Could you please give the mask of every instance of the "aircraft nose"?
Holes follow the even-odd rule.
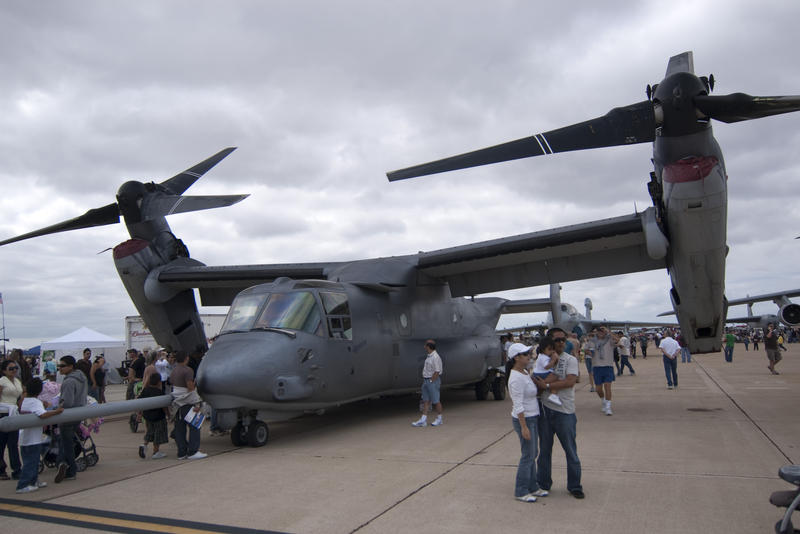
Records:
[[[243,400],[259,402],[271,402],[304,398],[311,395],[312,389],[306,377],[302,375],[295,340],[278,333],[261,332],[227,334],[218,338],[202,360],[198,372],[197,382],[199,394],[217,408],[238,407],[244,405]]]

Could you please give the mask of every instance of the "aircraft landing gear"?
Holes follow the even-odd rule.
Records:
[[[490,389],[495,400],[504,400],[506,395],[506,384],[504,374],[494,369],[490,369],[485,378],[475,384],[475,391],[476,399],[480,401],[487,399]]]
[[[234,446],[243,446],[248,445],[251,447],[260,447],[267,444],[269,437],[269,430],[267,424],[258,420],[253,420],[250,424],[246,425],[241,421],[234,426],[231,431],[231,441]]]

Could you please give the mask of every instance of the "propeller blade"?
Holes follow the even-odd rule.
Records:
[[[665,78],[680,72],[686,72],[694,74],[693,53],[691,50],[674,56],[669,59],[668,66],[665,74]]]
[[[529,157],[578,150],[651,142],[655,139],[655,129],[657,125],[653,103],[648,100],[631,105],[614,109],[605,115],[588,121],[487,148],[387,173],[388,181],[393,181]]]
[[[229,206],[239,202],[250,195],[222,195],[198,196],[161,195],[146,199],[143,208],[144,220],[179,213],[183,213]]]
[[[236,149],[236,147],[230,147],[220,151],[216,154],[160,184],[176,195],[182,194],[201,177],[223,159]]]
[[[103,207],[89,210],[84,214],[75,218],[28,233],[5,240],[0,242],[0,246],[27,239],[46,235],[56,233],[91,227],[114,224],[119,222],[119,209],[116,202]]]
[[[706,116],[727,123],[731,123],[792,112],[800,110],[800,96],[778,96],[756,97],[743,93],[732,93],[734,94],[716,96],[700,95],[694,97],[694,105]]]

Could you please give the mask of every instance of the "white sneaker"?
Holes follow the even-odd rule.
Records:
[[[523,496],[517,497],[515,497],[516,500],[524,502],[531,503],[536,502],[537,498],[534,494],[528,494]]]
[[[412,426],[419,427],[423,427],[427,426],[427,420],[422,418],[412,423],[411,422]]]
[[[608,416],[612,416],[613,414],[610,404],[607,409],[604,413]]]
[[[441,417],[437,417],[431,424],[431,426],[439,426],[443,424],[443,421]]]
[[[40,488],[47,487],[47,482],[43,481],[38,481],[37,483],[37,487]]]
[[[205,453],[199,451],[188,457],[186,458],[189,459],[193,460],[206,458],[208,455]]]
[[[159,451],[152,454],[151,459],[159,459],[164,458],[166,457],[166,453],[162,452],[163,451]]]
[[[549,491],[541,488],[530,494],[536,497],[546,497],[549,495]]]
[[[18,489],[16,491],[17,494],[29,493],[31,492],[38,491],[38,487],[33,485],[29,485],[29,486]]]
[[[548,401],[558,406],[562,406],[563,404],[559,397],[556,393],[551,393],[547,398]]]

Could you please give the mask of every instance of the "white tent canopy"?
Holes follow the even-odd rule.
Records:
[[[124,347],[124,341],[116,339],[93,330],[87,327],[81,327],[79,329],[58,338],[41,343],[41,350],[81,351],[85,348],[95,349],[112,348],[119,348]],[[76,357],[80,357],[79,353]]]
[[[92,350],[93,356],[103,353],[109,368],[119,367],[124,356],[124,348],[125,344],[123,340],[116,339],[86,327],[81,327],[73,332],[49,341],[42,342],[41,347],[42,352],[49,350],[55,351],[55,358],[58,359],[65,355],[72,355],[77,359],[81,359],[83,349],[88,348]]]

